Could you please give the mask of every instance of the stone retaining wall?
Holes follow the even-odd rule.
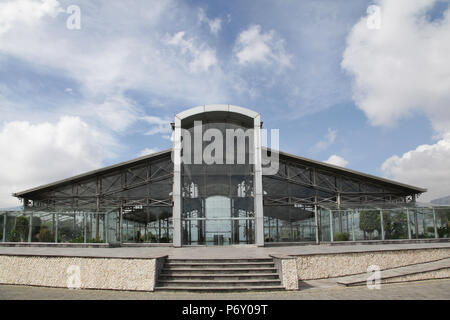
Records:
[[[450,257],[450,248],[437,248],[435,249],[399,250],[387,251],[374,251],[366,252],[344,253],[320,254],[296,256],[296,262],[297,272],[299,280],[307,280],[320,279],[343,276],[367,272],[367,268],[371,265],[378,265],[381,270],[415,264],[439,260]]]
[[[156,266],[160,264],[157,260],[162,258],[151,258],[147,259],[125,258],[67,257],[23,256],[16,256],[0,255],[0,284],[28,285],[55,287],[61,287],[78,286],[83,289],[111,289],[120,290],[153,291],[157,274]],[[76,282],[78,273],[80,281]]]
[[[299,282],[298,278],[296,265],[296,261],[295,257],[292,257],[280,255],[271,255],[274,261],[275,267],[276,267],[281,281],[286,290],[299,290]]]

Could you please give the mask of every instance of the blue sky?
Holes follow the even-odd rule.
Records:
[[[450,194],[450,25],[449,2],[436,0],[368,1],[357,0],[335,1],[188,1],[166,0],[156,1],[0,0],[0,163],[0,207],[16,204],[10,193],[107,165],[131,159],[143,154],[171,147],[169,124],[176,113],[193,106],[218,103],[239,105],[260,112],[266,129],[280,129],[280,149],[287,152],[424,187],[430,190],[425,200]],[[69,29],[66,22],[73,17],[66,9],[75,4],[80,11],[80,29]],[[367,8],[374,4],[380,16],[373,16]],[[373,18],[380,23],[376,28],[367,21]]]

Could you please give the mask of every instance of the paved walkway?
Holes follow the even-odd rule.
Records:
[[[365,286],[355,287],[347,287],[335,285],[314,286],[303,284],[299,291],[255,292],[229,293],[174,293],[152,292],[134,292],[99,290],[74,290],[54,288],[0,285],[0,300],[13,300],[17,299],[28,300],[38,299],[51,300],[122,300],[126,299],[141,300],[256,300],[335,300],[369,300],[373,299],[388,300],[415,299],[441,299],[450,300],[450,279],[443,280],[432,280],[395,284],[382,284],[380,289],[369,289]]]
[[[393,250],[423,249],[442,248],[450,248],[450,242],[440,242],[436,243],[406,244],[381,244],[359,245],[331,245],[327,244],[275,247],[239,246],[207,247],[185,247],[181,248],[167,247],[129,247],[107,248],[81,248],[59,247],[6,247],[0,246],[0,255],[31,255],[54,256],[104,257],[152,258],[167,255],[171,258],[239,258],[264,258],[270,255],[302,255],[353,252],[388,251]]]

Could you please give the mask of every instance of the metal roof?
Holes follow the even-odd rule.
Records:
[[[368,174],[338,166],[319,161],[306,158],[284,152],[278,151],[280,155],[302,161],[302,162],[309,163],[336,171],[352,175],[356,175],[386,184],[394,185],[400,187],[414,191],[418,193],[422,193],[427,191],[427,189],[414,186],[388,179]],[[263,148],[264,149],[270,150],[270,148]]]
[[[167,149],[162,151],[154,153],[140,157],[113,165],[91,171],[71,177],[33,188],[24,191],[13,193],[13,196],[18,197],[37,191],[61,185],[67,183],[82,179],[87,178],[103,173],[117,169],[121,167],[145,161],[146,160],[154,158],[158,158],[158,157],[172,152],[172,149]]]
[[[22,198],[24,195],[61,185],[108,172],[118,168],[145,161],[151,159],[161,157],[172,152],[172,149],[167,149],[162,151],[123,162],[88,172],[68,178],[19,192],[13,194],[13,196]],[[330,169],[335,172],[350,175],[354,175],[362,177],[385,184],[400,187],[414,192],[415,193],[422,193],[427,191],[427,189],[417,187],[391,180],[356,171],[322,162],[279,151],[280,155],[285,157],[294,159],[302,162],[306,164],[311,164],[323,168]],[[270,150],[270,148],[262,148],[265,149]]]

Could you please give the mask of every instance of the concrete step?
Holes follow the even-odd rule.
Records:
[[[190,263],[166,262],[165,267],[173,269],[178,268],[187,268],[185,267],[194,268],[210,268],[219,267],[224,269],[227,268],[263,268],[274,267],[274,262],[248,262],[226,263],[209,262],[199,263]]]
[[[260,262],[264,262],[273,263],[273,260],[270,258],[226,258],[200,259],[174,259],[170,258],[166,260],[166,262],[171,263],[225,263],[245,263]]]
[[[206,292],[235,291],[261,290],[265,291],[270,290],[284,290],[276,268],[273,259],[240,258],[238,259],[167,259],[158,278],[156,285],[155,290],[178,291],[197,291]]]
[[[269,273],[267,274],[277,273],[277,269],[273,267],[271,268],[195,268],[186,267],[182,268],[163,268],[162,273],[166,274],[169,273],[174,274],[178,273],[179,274],[183,273],[196,274],[206,274],[204,273],[213,274],[228,274],[251,273]]]
[[[272,286],[276,286],[281,285],[280,280],[276,280],[270,279],[272,280],[199,280],[169,280],[165,281],[160,279],[157,284],[157,287],[229,287],[234,288],[239,287]]]
[[[182,287],[155,287],[155,291],[161,291],[184,292],[231,292],[254,291],[265,291],[263,292],[272,291],[281,291],[285,290],[283,286],[259,286],[237,287],[223,287],[219,286],[215,287],[188,287],[190,286]]]
[[[159,277],[160,280],[262,280],[279,279],[279,275],[276,273],[248,273],[226,274],[194,274],[184,273],[176,274],[168,273],[166,274],[161,274]]]

